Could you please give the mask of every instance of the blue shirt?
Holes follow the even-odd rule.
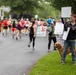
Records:
[[[49,24],[46,26],[50,26],[53,21],[51,18],[50,18],[45,21]]]

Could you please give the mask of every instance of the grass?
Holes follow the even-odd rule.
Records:
[[[36,64],[35,66],[34,64],[34,66],[31,70],[29,74],[30,75],[76,75],[76,65],[73,65],[72,62],[71,57],[69,54],[66,59],[66,63],[64,64],[65,65],[61,64],[60,59],[60,57],[57,51],[54,52],[51,52],[40,59]]]

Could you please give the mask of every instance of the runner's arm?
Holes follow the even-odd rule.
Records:
[[[34,29],[34,38],[36,36],[37,26],[35,24]]]
[[[29,24],[28,29],[29,31],[32,24]]]

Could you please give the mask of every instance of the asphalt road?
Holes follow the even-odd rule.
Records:
[[[48,43],[47,38],[39,38],[41,37],[36,38],[36,44],[35,49],[33,52],[32,47],[32,45],[29,49],[28,47],[28,43],[29,39],[28,41],[28,36],[22,35],[22,39],[17,41],[18,40],[13,39],[11,35],[4,36],[3,37],[1,33],[0,36],[0,75],[25,75],[23,74],[27,75],[26,74],[32,65],[37,62],[40,58],[46,54],[47,54],[47,41]]]

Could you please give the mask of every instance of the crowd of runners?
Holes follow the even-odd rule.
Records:
[[[7,35],[9,31],[10,32],[13,32],[13,39],[16,34],[16,38],[18,41],[18,35],[21,39],[21,32],[25,31],[24,32],[27,36],[28,32],[28,28],[32,22],[33,21],[35,21],[35,23],[37,26],[41,26],[45,25],[45,21],[41,20],[37,19],[39,20],[33,19],[35,20],[29,21],[29,20],[24,18],[23,20],[23,18],[19,19],[14,19],[10,20],[6,18],[4,20],[0,20],[0,33],[1,31],[3,35]]]
[[[30,47],[30,44],[33,40],[33,48],[34,50],[35,43],[36,31],[38,26],[46,26],[47,25],[45,21],[44,20],[34,19],[30,21],[29,20],[25,18],[17,19],[12,19],[10,20],[6,18],[3,19],[5,20],[0,20],[0,31],[3,36],[5,36],[9,35],[9,32],[12,37],[13,38],[17,40],[20,40],[22,36],[21,37],[22,34],[27,35],[29,34],[29,40],[28,47]]]

